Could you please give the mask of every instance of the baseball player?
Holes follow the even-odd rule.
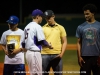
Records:
[[[42,21],[43,12],[41,10],[37,9],[35,9],[34,11],[33,9],[32,16],[32,22],[31,22],[24,28],[25,38],[25,48],[27,49],[26,56],[26,60],[28,64],[30,73],[30,75],[42,75],[42,59],[40,51],[42,50],[42,45],[50,48],[51,50],[52,46],[49,44],[47,44],[49,43],[45,41],[45,39],[43,31],[41,26],[39,25]]]
[[[1,39],[1,44],[3,49],[5,53],[4,67],[3,71],[3,75],[16,75],[14,74],[19,75],[26,75],[25,70],[24,57],[24,53],[22,52],[23,48],[22,49],[22,44],[21,44],[24,39],[24,34],[23,30],[22,30],[16,26],[18,26],[19,18],[17,16],[11,15],[13,16],[10,16],[9,20],[7,20],[9,28],[10,29],[4,32],[3,33]]]

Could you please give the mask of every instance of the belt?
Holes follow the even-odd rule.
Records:
[[[29,50],[35,52],[40,52],[40,50]]]

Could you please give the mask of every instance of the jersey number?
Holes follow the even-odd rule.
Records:
[[[28,34],[26,30],[25,31],[25,39],[29,38],[28,37]]]

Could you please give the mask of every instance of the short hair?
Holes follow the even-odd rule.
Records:
[[[83,7],[83,11],[90,10],[90,12],[95,14],[97,11],[97,7],[93,4],[88,4]]]
[[[32,16],[32,19],[36,19],[36,16]]]

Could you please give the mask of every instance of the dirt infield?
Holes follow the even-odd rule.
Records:
[[[3,63],[0,63],[0,75],[3,75]]]
[[[67,48],[65,49],[68,50],[76,50],[77,48],[76,44],[68,44]],[[0,63],[0,75],[3,75],[3,63]],[[26,67],[26,72],[28,72],[28,66],[26,64],[25,69]],[[0,50],[2,50],[1,44],[0,46]],[[31,75],[28,73],[26,73],[26,75]]]
[[[66,50],[76,50],[77,49],[77,45],[75,44],[68,44],[66,48]],[[0,46],[0,50],[2,50],[1,44]]]
[[[68,44],[66,48],[66,50],[77,50],[77,44]]]

